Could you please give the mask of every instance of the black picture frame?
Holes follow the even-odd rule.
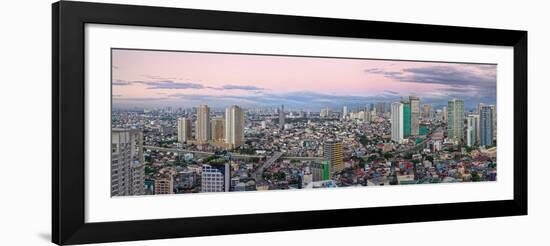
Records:
[[[292,230],[432,221],[523,215],[527,215],[527,31],[507,30],[401,23],[247,13],[94,3],[62,1],[52,4],[52,187],[52,241],[57,244],[75,244],[154,239]],[[84,53],[85,23],[156,27],[182,28],[322,36],[449,43],[493,45],[513,47],[514,115],[514,199],[508,200],[364,208],[238,215],[94,223],[85,223],[85,196],[84,169],[85,146]]]

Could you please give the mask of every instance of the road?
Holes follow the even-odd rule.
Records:
[[[200,151],[193,150],[189,150],[174,148],[168,148],[153,146],[144,146],[143,148],[145,149],[162,151],[167,152],[186,153],[190,153],[204,155],[213,155],[216,153],[212,152]],[[324,160],[324,158],[322,157],[311,157],[289,156],[284,156],[283,157],[281,152],[276,152],[274,153],[279,153],[281,155],[277,159],[282,158],[280,159],[302,160],[306,161],[307,160],[317,161]],[[259,158],[268,157],[265,155],[253,155],[241,154],[231,153],[232,158],[242,159],[243,158]]]
[[[145,149],[162,151],[166,152],[185,153],[189,153],[205,155],[213,155],[216,153],[212,152],[198,151],[181,149],[173,148],[168,148],[152,146],[144,146],[143,148]],[[241,154],[231,153],[232,158],[236,158],[240,159],[241,158],[262,158],[266,156],[264,155],[253,155]]]
[[[256,181],[258,181],[262,179],[262,175],[265,169],[269,167],[276,161],[280,158],[281,158],[282,154],[281,152],[275,152],[273,156],[266,161],[263,165],[256,169],[256,170],[254,173],[254,177]]]

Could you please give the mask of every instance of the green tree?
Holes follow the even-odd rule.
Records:
[[[480,175],[476,172],[473,172],[472,175],[472,180],[473,182],[477,182],[481,180],[481,179]]]

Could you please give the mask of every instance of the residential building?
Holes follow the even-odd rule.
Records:
[[[409,98],[410,108],[410,134],[413,135],[419,135],[419,122],[420,110],[419,97],[414,96],[410,96]]]
[[[481,106],[480,111],[480,126],[479,124],[480,132],[480,146],[484,146],[488,147],[493,145],[493,109],[494,108],[489,105],[485,106]]]
[[[476,144],[478,137],[478,133],[479,115],[475,114],[472,114],[467,116],[467,118],[466,143],[468,147],[472,147]]]
[[[343,161],[343,146],[342,141],[336,140],[332,140],[332,139],[325,142],[324,150],[324,154],[325,158],[330,166],[331,170],[334,172],[338,172],[342,170],[344,166]]]
[[[172,175],[168,174],[159,174],[154,177],[154,185],[155,195],[164,194],[174,194],[174,184]]]
[[[426,119],[430,118],[431,112],[430,114],[431,110],[431,105],[429,104],[424,104],[423,107],[423,111],[422,116],[425,120]]]
[[[238,106],[234,105],[226,109],[225,137],[227,143],[231,145],[232,147],[236,147],[240,146],[244,144],[244,110]]]
[[[330,179],[330,165],[328,161],[326,161],[322,163],[312,163],[310,166],[311,171],[313,180],[313,182],[321,181]]]
[[[403,134],[404,138],[408,138],[411,134],[411,104],[408,102],[402,102],[403,106]]]
[[[223,141],[224,139],[225,132],[224,129],[224,121],[223,117],[216,117],[212,119],[211,124],[211,128],[212,134],[211,132],[212,140],[217,141]]]
[[[192,124],[191,119],[190,119],[183,117],[179,117],[177,121],[177,126],[178,142],[183,143],[187,142],[187,141],[191,140],[192,136]]]
[[[348,114],[348,110],[347,106],[343,106],[342,111],[342,118],[345,119],[346,119]]]
[[[143,134],[141,131],[132,129],[113,129],[111,137],[111,196],[143,195],[145,193],[144,176]]]
[[[281,105],[281,108],[279,112],[279,127],[280,129],[284,129],[285,122],[285,118],[284,105]]]
[[[226,163],[213,165],[207,164],[202,165],[201,187],[201,192],[229,192],[231,180],[230,166],[228,161]]]
[[[200,105],[197,110],[197,116],[196,131],[195,136],[197,141],[202,142],[206,142],[211,139],[211,133],[210,126],[211,128],[210,119],[210,108],[206,105]]]
[[[403,124],[404,126],[404,116],[403,111],[404,107],[402,103],[398,102],[396,102],[391,104],[391,139],[396,142],[401,143],[404,139]]]
[[[464,133],[464,101],[459,99],[453,99],[448,101],[447,112],[447,137],[455,141],[462,141]]]

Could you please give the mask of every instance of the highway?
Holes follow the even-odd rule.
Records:
[[[185,153],[190,153],[204,155],[213,155],[216,153],[212,152],[199,151],[193,150],[189,150],[173,148],[168,148],[153,146],[144,146],[143,148],[145,149],[162,151],[166,152]],[[324,160],[324,158],[322,157],[310,157],[288,156],[282,156],[282,153],[279,152],[275,152],[274,156],[280,155],[276,159],[282,158],[281,159],[304,160],[304,161],[309,160],[315,161]],[[259,158],[268,157],[265,155],[252,155],[242,154],[230,153],[233,159],[234,158],[240,159],[251,158]]]
[[[205,155],[213,155],[216,153],[212,152],[198,151],[193,150],[189,150],[173,148],[168,148],[152,146],[144,146],[143,148],[145,149],[162,151],[166,152],[185,153],[189,153]],[[241,158],[262,158],[266,156],[264,155],[253,155],[241,154],[231,153],[231,157],[240,159]]]
[[[262,179],[262,175],[265,169],[269,167],[282,156],[282,153],[280,152],[275,152],[273,156],[266,161],[263,165],[256,169],[256,170],[254,173],[254,177],[256,181],[258,181]]]

